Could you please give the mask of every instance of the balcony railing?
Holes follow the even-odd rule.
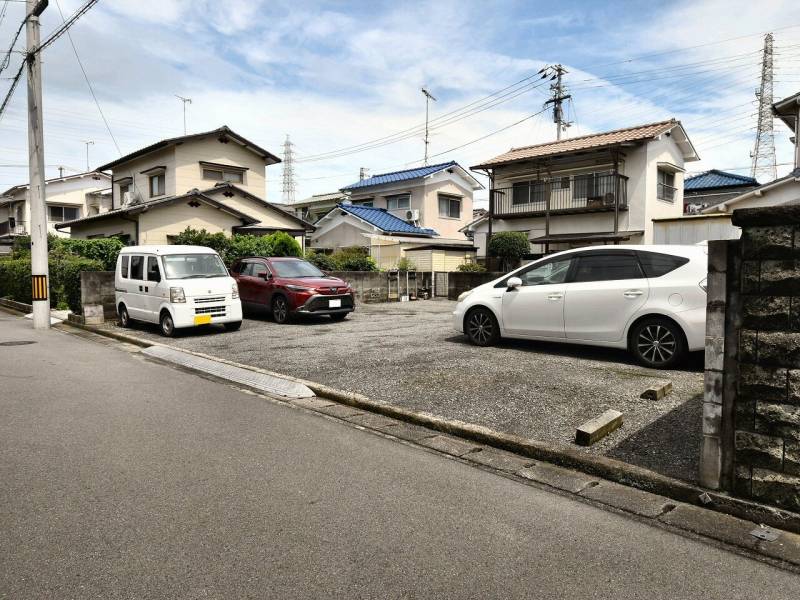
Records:
[[[611,173],[596,173],[594,174],[559,177],[546,180],[538,180],[522,182],[506,188],[496,188],[491,191],[493,199],[492,208],[493,216],[498,218],[518,216],[539,216],[627,210],[627,176]]]
[[[26,233],[24,224],[25,223],[17,220],[12,227],[11,223],[7,221],[0,222],[0,236],[13,234],[14,235],[22,235]]]

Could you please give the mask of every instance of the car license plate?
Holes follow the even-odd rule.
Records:
[[[211,315],[207,314],[205,315],[198,315],[194,317],[194,324],[196,325],[200,325],[207,324],[211,323]]]
[[[340,308],[341,306],[341,299],[333,299],[329,300],[329,308]]]

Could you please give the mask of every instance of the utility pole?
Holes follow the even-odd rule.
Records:
[[[86,146],[86,172],[90,171],[89,150],[89,146],[95,144],[95,142],[91,140],[84,140],[82,141]]]
[[[50,328],[49,274],[48,260],[43,131],[41,68],[40,56],[37,52],[40,42],[40,28],[39,17],[48,5],[47,0],[26,0],[26,53],[28,118],[29,168],[29,190],[30,212],[32,307],[33,328],[46,330]]]
[[[752,161],[751,176],[756,179],[758,175],[765,175],[769,181],[777,179],[777,170],[774,137],[774,128],[772,108],[773,98],[773,35],[769,32],[764,39],[764,44],[760,88],[754,92],[758,102],[758,116],[756,138],[753,150],[751,154]]]
[[[421,90],[426,99],[425,126],[425,131],[424,144],[425,148],[424,159],[424,166],[428,165],[429,134],[429,104],[430,100],[437,101],[437,100],[424,86]]]
[[[183,104],[183,115],[184,135],[188,134],[187,133],[187,126],[186,113],[187,109],[186,107],[187,103],[191,105],[192,101],[191,98],[181,96],[176,94],[175,97],[181,100]]]
[[[553,105],[553,120],[557,127],[557,140],[561,140],[562,133],[572,124],[565,120],[562,106],[562,102],[572,97],[566,93],[566,87],[563,85],[562,78],[568,71],[560,64],[546,66],[539,71],[543,80],[549,76],[551,81],[556,81],[550,85],[552,97],[545,102],[544,106]]]
[[[293,148],[294,144],[290,140],[288,133],[284,142],[283,163],[283,199],[285,203],[290,204],[295,203],[295,197],[296,185],[294,171],[294,153]]]

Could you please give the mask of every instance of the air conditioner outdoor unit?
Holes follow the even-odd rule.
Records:
[[[127,205],[131,203],[132,193],[133,192],[127,191],[129,192],[124,192],[122,196],[122,203],[123,205]]]
[[[142,203],[142,198],[140,194],[134,191],[124,192],[122,200],[123,200],[123,206],[139,204]]]
[[[406,211],[406,221],[413,221],[415,222],[419,220],[419,210],[417,209],[411,209]]]

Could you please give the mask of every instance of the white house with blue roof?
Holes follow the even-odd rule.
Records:
[[[714,206],[738,196],[759,186],[758,181],[752,177],[723,171],[713,169],[688,177],[684,181],[684,214],[698,214],[701,210]]]

